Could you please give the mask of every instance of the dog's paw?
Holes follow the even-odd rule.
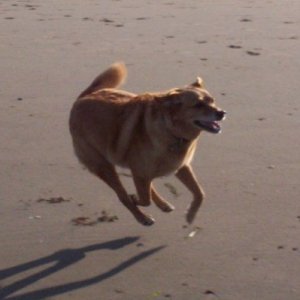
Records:
[[[162,211],[167,213],[171,212],[176,208],[173,205],[167,202],[163,202],[161,203],[157,203],[158,208],[162,210]]]
[[[155,223],[155,219],[152,216],[144,214],[140,216],[139,216],[138,220],[142,225],[146,226],[150,226],[154,224]]]

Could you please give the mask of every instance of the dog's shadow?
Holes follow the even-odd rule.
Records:
[[[92,251],[96,251],[104,249],[116,250],[136,242],[140,237],[128,237],[99,244],[90,245],[85,247],[74,249],[65,249],[44,257],[22,264],[9,268],[0,271],[0,280],[50,263],[55,263],[55,264],[43,270],[30,275],[7,286],[1,287],[0,292],[0,299],[11,300],[36,300],[58,295],[101,282],[121,272],[149,256],[163,249],[165,246],[156,247],[142,252],[121,263],[109,270],[96,276],[82,280],[54,286],[33,291],[13,296],[8,296],[48,276],[84,259],[87,253]]]

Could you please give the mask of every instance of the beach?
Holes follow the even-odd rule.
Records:
[[[176,0],[154,1],[119,0],[53,1],[21,0],[0,1],[1,78],[0,92],[0,299],[12,300],[63,299],[120,300],[151,299],[200,300],[204,299],[245,300],[300,300],[300,187],[299,122],[300,68],[300,1],[221,0],[185,1]],[[206,198],[193,224],[186,225],[185,212],[193,197],[173,175],[155,180],[157,191],[177,208],[167,215],[153,206],[144,209],[157,220],[151,228],[140,225],[120,203],[113,191],[79,164],[74,154],[68,124],[70,110],[77,96],[97,75],[116,61],[125,61],[129,74],[123,89],[136,93],[162,91],[192,83],[200,75],[219,107],[227,111],[227,118],[222,124],[222,134],[216,135],[202,132],[192,165],[205,191]],[[128,170],[119,169],[121,178],[130,193],[135,192]]]

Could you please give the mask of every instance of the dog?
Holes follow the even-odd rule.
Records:
[[[152,200],[158,208],[165,212],[170,212],[174,210],[174,206],[161,197],[153,187],[152,179],[174,173],[193,195],[193,200],[187,211],[186,217],[187,223],[192,223],[205,195],[202,188],[198,182],[191,166],[191,162],[195,152],[197,141],[201,132],[205,131],[216,134],[222,131],[219,122],[225,118],[226,112],[215,105],[214,99],[204,87],[203,81],[200,77],[193,83],[182,88],[174,88],[165,92],[137,94],[117,89],[125,80],[127,73],[124,63],[115,63],[97,77],[79,96],[72,107],[69,120],[69,126],[75,153],[81,163],[92,173],[99,177],[114,190],[120,200],[140,224],[148,226],[154,224],[154,218],[141,210],[139,206],[148,207]],[[114,166],[129,168],[137,191],[137,196],[129,195],[122,184]]]

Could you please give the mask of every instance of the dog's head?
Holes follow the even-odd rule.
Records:
[[[190,138],[194,138],[203,130],[215,134],[221,132],[221,127],[219,122],[225,118],[226,112],[216,106],[214,99],[204,87],[202,79],[198,77],[194,83],[184,88],[179,88],[171,90],[164,95],[164,104],[167,111],[168,121],[169,125],[174,133],[182,137]]]

